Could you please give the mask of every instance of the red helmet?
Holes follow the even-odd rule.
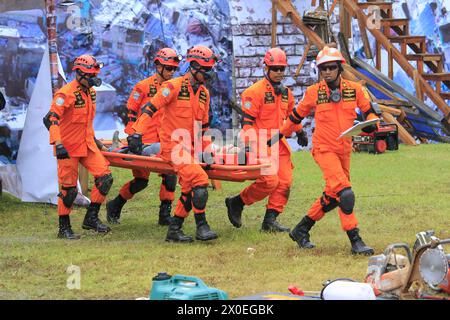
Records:
[[[187,61],[190,62],[194,61],[198,63],[200,65],[204,67],[213,67],[218,60],[217,56],[214,53],[211,49],[205,46],[199,45],[190,48],[187,52]]]
[[[160,64],[169,66],[173,66],[178,67],[179,63],[182,59],[182,56],[177,54],[176,51],[170,48],[161,48],[157,53],[155,59],[154,57],[154,62],[158,61]]]
[[[264,63],[268,66],[287,66],[287,60],[285,52],[282,49],[278,48],[270,48],[266,53],[264,59]]]
[[[340,51],[337,49],[332,47],[324,46],[323,48],[318,54],[316,58],[316,65],[318,66],[324,63],[334,61],[344,63],[346,62]]]
[[[84,73],[91,74],[98,74],[103,66],[104,64],[101,62],[97,62],[97,61],[94,56],[89,55],[85,54],[78,57],[74,60],[74,65],[72,69],[74,71],[78,69]]]

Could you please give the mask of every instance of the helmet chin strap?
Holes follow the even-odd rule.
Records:
[[[269,75],[270,71],[270,67],[268,71],[268,72],[264,74],[266,78],[270,83],[274,89],[276,95],[282,94],[285,88],[281,83],[282,82],[275,82],[271,79]]]
[[[171,80],[169,79],[171,78],[167,78],[163,76],[164,71],[165,69],[165,65],[161,64],[162,69],[160,73],[158,70],[158,68],[156,68],[157,72],[158,75],[165,81]]]

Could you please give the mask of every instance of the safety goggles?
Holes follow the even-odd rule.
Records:
[[[77,63],[74,65],[79,66],[80,66],[90,70],[91,69],[99,69],[103,68],[104,64],[103,62],[95,62],[94,64],[90,65],[81,63]]]
[[[178,55],[174,57],[167,57],[159,55],[157,55],[157,58],[159,58],[165,61],[167,61],[172,60],[176,62],[180,62],[182,60],[182,56],[180,55]]]
[[[215,55],[211,56],[213,57],[208,58],[202,57],[204,56],[192,55],[188,55],[187,58],[189,58],[200,59],[208,63],[209,62],[211,61],[218,62],[220,61],[218,57]]]
[[[270,71],[277,72],[284,72],[286,68],[285,66],[272,66],[274,67],[269,67]]]
[[[319,69],[321,72],[329,70],[327,71],[334,71],[339,67],[336,65],[327,65],[323,66],[319,66]]]

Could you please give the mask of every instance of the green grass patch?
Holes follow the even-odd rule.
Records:
[[[122,224],[112,227],[112,233],[103,236],[80,229],[85,208],[75,208],[71,216],[74,231],[83,235],[80,241],[65,241],[56,238],[58,222],[56,207],[43,204],[24,203],[4,193],[0,201],[0,299],[132,299],[149,295],[151,279],[159,271],[200,277],[210,286],[219,288],[227,292],[231,298],[267,291],[288,292],[287,287],[292,284],[303,290],[319,291],[324,280],[345,277],[363,281],[367,267],[367,257],[351,256],[349,242],[340,225],[336,210],[329,213],[312,229],[311,236],[318,248],[308,251],[299,249],[287,234],[264,234],[259,231],[264,214],[266,200],[245,208],[242,228],[236,229],[228,222],[224,198],[237,193],[249,183],[222,182],[222,191],[210,191],[207,212],[208,222],[220,238],[208,244],[198,241],[187,245],[164,242],[167,228],[157,225],[159,205],[158,199],[160,178],[152,173],[148,188],[139,194],[123,208]],[[355,212],[360,222],[361,234],[365,242],[375,248],[377,255],[388,245],[395,242],[405,242],[412,245],[417,232],[433,228],[439,238],[450,238],[450,144],[430,144],[417,147],[400,146],[400,150],[379,155],[363,153],[353,154],[351,175],[356,198]],[[308,152],[298,152],[293,155],[295,167],[290,200],[280,222],[291,227],[295,226],[322,191],[323,185],[321,172]],[[72,264],[81,268],[81,290],[69,290],[66,286],[68,275],[65,270]],[[113,168],[114,182],[109,198],[115,197],[120,187],[131,178],[131,171]],[[191,235],[195,234],[195,224],[192,215],[185,221],[184,232]],[[99,216],[105,221],[104,205]]]

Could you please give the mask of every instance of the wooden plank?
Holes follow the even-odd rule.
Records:
[[[362,13],[359,11],[357,14],[357,19],[360,33],[363,43],[364,51],[367,58],[368,59],[373,59],[373,57],[371,49],[369,40],[367,35],[367,31],[365,27],[364,23],[362,19]]]
[[[335,7],[337,4],[339,0],[334,0],[329,10],[328,14],[329,18],[332,14],[335,8]]]
[[[366,81],[367,84],[376,88],[376,89],[392,99],[397,99],[397,97],[390,91],[374,81],[370,78],[364,74],[355,69],[348,70],[355,75],[359,78]],[[348,65],[343,64],[344,70],[346,69],[350,69]]]
[[[382,115],[383,119],[388,123],[393,123],[397,124],[398,128],[398,132],[399,138],[405,144],[414,146],[417,145],[416,141],[401,124],[395,119],[393,115],[387,112],[383,112]]]
[[[397,100],[391,100],[379,99],[375,99],[375,102],[388,106],[401,107],[412,107],[412,104],[407,101],[399,99]]]
[[[450,81],[450,73],[432,73],[428,74],[422,74],[423,79],[431,81]]]
[[[382,104],[378,104],[380,108],[383,112],[387,112],[395,116],[400,116],[402,114],[402,110],[396,109]]]
[[[450,114],[450,108],[445,102],[424,79],[420,76],[420,81],[423,87],[423,93],[425,93],[445,115],[447,120],[447,125],[450,125],[450,118],[446,115]],[[408,75],[412,78],[413,76],[413,70],[415,70],[402,54],[398,50],[394,48],[392,52],[394,58]],[[380,30],[374,29],[368,29],[373,35],[386,49],[393,48],[393,46],[387,38],[382,34]],[[352,0],[342,0],[349,11],[350,9],[354,15],[359,10],[360,10],[357,4]],[[366,26],[367,24],[367,18],[364,14],[363,19]]]
[[[416,70],[414,70],[413,74],[414,84],[416,92],[416,96],[419,100],[423,101],[424,99],[421,86],[419,79],[419,72]]]
[[[298,76],[303,65],[306,60],[308,52],[309,52],[311,45],[311,44],[312,43],[308,42],[305,48],[300,62],[296,70],[295,74],[296,78]]]
[[[277,2],[276,0],[272,0],[272,16],[271,35],[271,46],[272,48],[276,46],[277,27]]]

